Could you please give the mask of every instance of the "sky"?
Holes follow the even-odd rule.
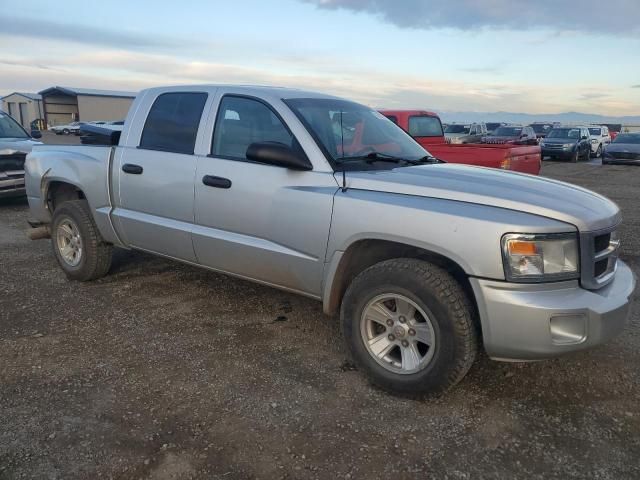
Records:
[[[640,115],[640,0],[350,0],[186,0],[171,3],[147,0],[95,2],[64,0],[63,4],[46,0],[0,0],[0,96],[16,91],[36,92],[54,85],[136,91],[150,86],[203,83],[233,83],[288,86],[336,94],[379,108],[417,108],[444,111],[503,111],[539,114],[575,111],[613,116]]]

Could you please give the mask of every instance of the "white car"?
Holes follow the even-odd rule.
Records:
[[[474,123],[470,124],[448,124],[444,132],[447,143],[459,144],[472,143],[479,143],[483,137],[487,135],[487,126],[483,123]]]
[[[604,150],[605,146],[611,143],[611,137],[607,126],[591,126],[589,128],[591,147],[592,156],[601,157]]]
[[[70,122],[72,123],[61,125],[57,125],[49,128],[49,130],[54,132],[57,135],[68,135],[72,133],[76,134],[79,133],[80,128],[82,124],[81,122]]]

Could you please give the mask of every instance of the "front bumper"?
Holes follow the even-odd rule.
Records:
[[[5,198],[22,196],[26,195],[25,184],[24,170],[17,170],[15,171],[0,171],[0,198]]]
[[[482,326],[484,346],[489,356],[495,359],[513,361],[529,361],[549,358],[589,348],[603,343],[620,333],[624,328],[630,309],[630,298],[635,288],[635,276],[625,263],[619,261],[614,281],[599,290],[592,291],[581,288],[577,281],[559,283],[526,285],[471,278],[471,283],[477,300]]]
[[[571,158],[574,153],[574,149],[565,149],[545,148],[541,148],[541,154],[543,158],[545,157],[558,158],[567,159]]]

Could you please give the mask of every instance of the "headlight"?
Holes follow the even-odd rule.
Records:
[[[579,277],[579,253],[577,236],[574,232],[564,234],[505,234],[502,238],[502,247],[504,268],[507,281],[518,282],[540,282],[573,279]]]
[[[575,145],[572,143],[566,143],[568,144],[563,144],[563,148],[571,148]]]

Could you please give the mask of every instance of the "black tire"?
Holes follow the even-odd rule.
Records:
[[[70,280],[89,281],[105,276],[108,272],[111,265],[113,245],[105,243],[100,234],[93,220],[89,206],[86,200],[72,200],[63,203],[55,209],[51,226],[52,247],[54,255],[60,266]],[[57,232],[62,222],[71,222],[77,228],[81,240],[82,252],[78,265],[72,265],[64,259],[59,247]]]
[[[62,132],[64,135],[68,135],[70,134],[70,130],[65,128],[65,129],[62,130]]]
[[[576,150],[572,155],[570,159],[570,160],[572,163],[576,163],[579,161],[579,157],[580,157],[578,149],[576,149]]]
[[[602,153],[603,149],[601,143],[598,147],[597,152],[596,150],[595,156],[596,158],[600,158],[602,155]]]
[[[353,361],[374,385],[391,392],[406,395],[418,395],[430,393],[442,393],[460,381],[472,366],[478,350],[478,333],[475,310],[459,283],[444,269],[424,261],[406,258],[381,262],[367,269],[358,275],[347,289],[341,306],[341,321],[345,342]],[[395,373],[380,365],[367,348],[361,332],[361,323],[364,310],[371,300],[388,293],[401,295],[409,299],[426,312],[432,323],[435,339],[435,352],[425,367],[415,373]]]

